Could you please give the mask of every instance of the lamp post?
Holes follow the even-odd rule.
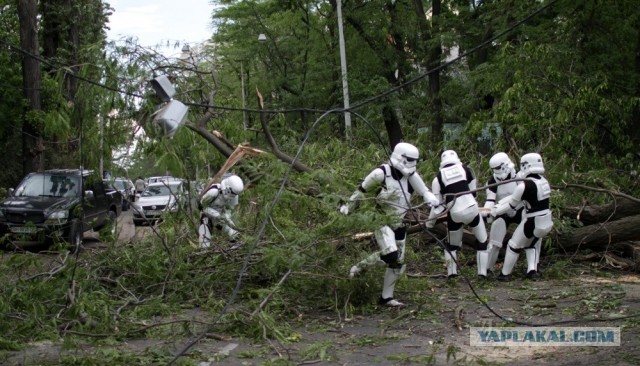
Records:
[[[244,72],[243,63],[244,65],[244,60],[240,60],[241,83],[242,102],[243,124],[243,129],[246,130],[248,126],[247,125],[247,119],[246,106],[245,87]]]
[[[350,108],[349,97],[346,57],[344,35],[343,29],[342,14],[341,0],[336,0],[337,8],[338,23],[339,39],[340,56],[341,66],[341,71],[343,91],[343,95],[345,114],[344,113],[345,127],[345,133],[347,138],[349,138],[351,133],[351,116],[348,110]]]

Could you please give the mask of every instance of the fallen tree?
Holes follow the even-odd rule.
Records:
[[[568,253],[583,249],[589,249],[597,251],[606,251],[611,249],[613,244],[620,242],[631,241],[640,239],[640,215],[635,215],[615,220],[602,222],[586,226],[574,228],[557,236],[557,244],[564,252]]]
[[[588,205],[586,202],[583,206],[577,207],[568,207],[560,209],[563,217],[567,217],[578,221],[585,225],[601,223],[609,221],[616,220],[635,215],[640,215],[640,203],[639,201],[627,198],[618,198],[607,204],[601,205]]]

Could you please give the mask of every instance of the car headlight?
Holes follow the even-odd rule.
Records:
[[[173,200],[171,200],[168,206],[169,211],[174,212],[178,211],[178,206],[177,201]]]
[[[67,222],[69,215],[69,211],[67,210],[61,210],[59,211],[55,211],[48,215],[46,219],[45,220],[45,224],[50,225],[57,225],[62,224]]]

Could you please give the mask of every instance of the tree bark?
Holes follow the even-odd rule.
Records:
[[[627,131],[632,141],[634,142],[635,146],[640,146],[640,106],[636,104],[633,109],[631,119]],[[635,61],[635,69],[636,73],[640,73],[640,32],[637,32],[636,44]],[[636,89],[635,91],[636,97],[640,96],[640,85],[636,84]],[[636,158],[640,158],[640,153],[636,151]],[[636,26],[640,26],[639,22],[636,18]]]
[[[280,160],[287,163],[292,165],[295,170],[299,172],[308,172],[312,171],[311,169],[296,159],[294,162],[294,158],[282,152],[279,148],[274,138],[270,131],[266,117],[265,111],[261,111],[260,116],[260,120],[262,129],[274,155]],[[261,110],[265,109],[263,99],[261,94],[257,90],[258,103]]]
[[[578,220],[586,225],[590,225],[610,221],[618,220],[629,216],[640,215],[640,203],[632,200],[622,198],[608,204],[602,205],[575,207],[568,207],[561,210],[563,216]]]
[[[634,215],[617,220],[581,227],[559,235],[557,241],[557,245],[567,253],[579,250],[590,249],[598,251],[602,251],[610,249],[613,244],[620,242],[638,240],[640,237],[640,215]]]
[[[29,108],[28,112],[41,111],[41,74],[39,58],[39,50],[37,24],[37,0],[19,0],[17,6],[20,28],[20,43],[22,50],[24,50],[22,62],[23,76],[23,93],[25,97],[29,102]],[[32,125],[28,118],[25,116],[22,129],[23,143],[22,149],[23,165],[23,175],[33,171],[38,171],[43,169],[42,153],[44,152],[44,145],[39,130]]]
[[[429,100],[433,110],[434,118],[432,126],[432,135],[437,141],[441,141],[444,122],[442,114],[442,101],[439,94],[440,90],[440,70],[442,55],[443,55],[441,43],[437,42],[427,53],[427,64],[430,71],[429,76]],[[440,39],[440,29],[438,25],[441,13],[441,0],[432,0],[432,18],[431,37]]]
[[[385,126],[389,140],[390,147],[391,151],[394,149],[396,144],[403,141],[403,136],[399,121],[395,112],[390,104],[385,104],[382,109],[383,113],[382,113]]]

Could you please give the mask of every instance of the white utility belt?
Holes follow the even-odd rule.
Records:
[[[544,210],[528,213],[526,213],[525,216],[527,218],[531,217],[542,216],[550,213],[550,209],[546,209]]]

